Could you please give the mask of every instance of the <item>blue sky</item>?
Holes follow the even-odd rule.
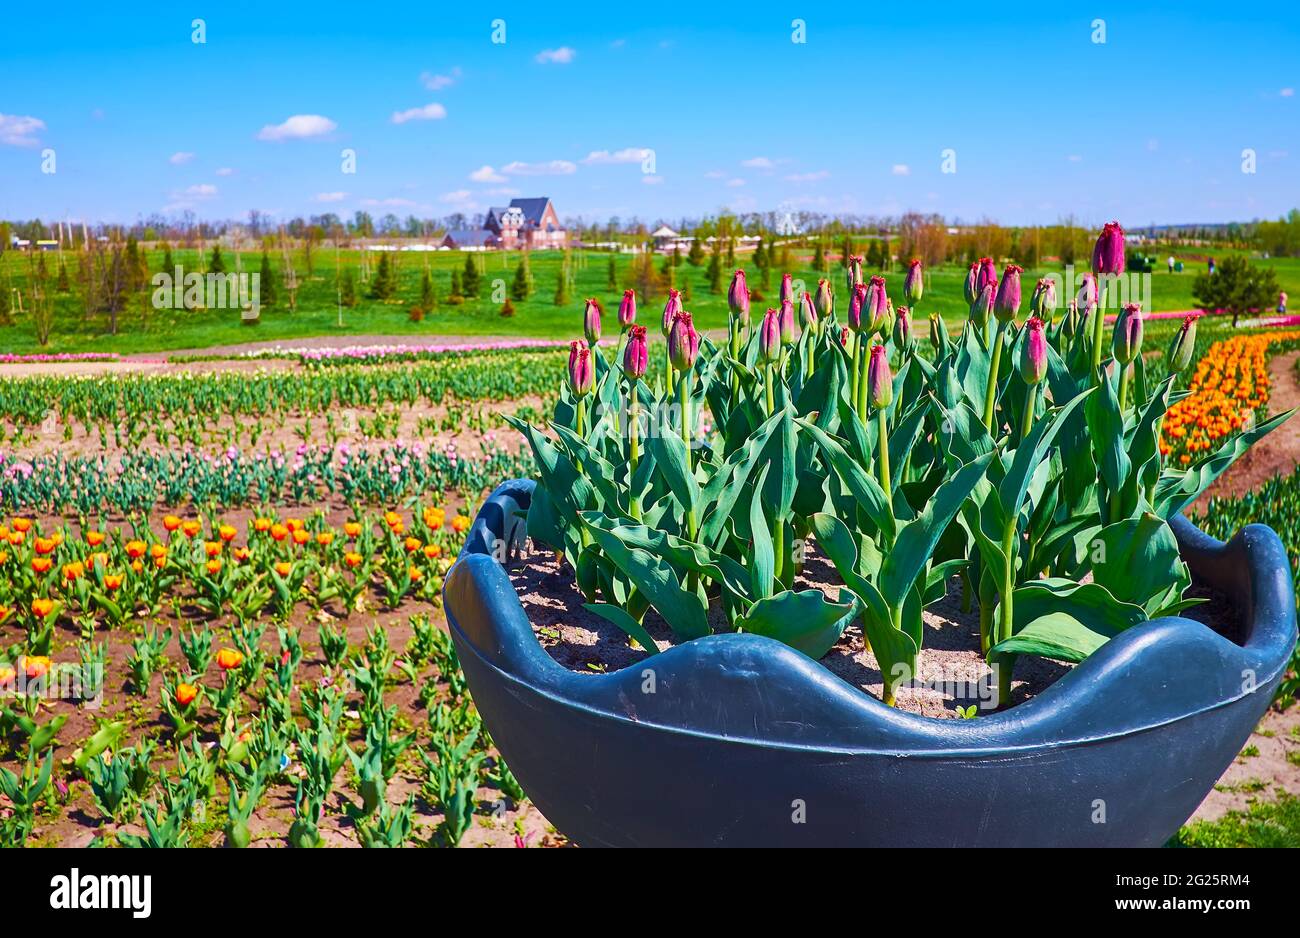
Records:
[[[1121,219],[1128,225],[1275,217],[1300,204],[1300,13],[1294,3],[931,4],[700,4],[466,4],[244,3],[198,1],[186,4],[17,4],[6,10],[0,85],[0,217],[121,221],[188,209],[205,218],[242,218],[253,208],[282,218],[330,211],[439,217],[507,202],[512,195],[551,195],[562,215],[676,220],[714,212],[792,209],[880,216],[915,210],[1016,223]],[[205,20],[206,43],[191,42],[193,18]],[[356,151],[356,173],[343,173],[343,149]],[[505,43],[493,43],[493,19],[505,20]],[[56,172],[41,172],[45,149],[55,150]],[[943,173],[943,151],[955,151],[956,173]],[[1255,151],[1255,173],[1241,171],[1245,149]],[[1105,43],[1094,42],[1097,19],[1104,20]],[[645,150],[653,151],[653,173],[642,171]],[[791,41],[801,19],[806,42]]]

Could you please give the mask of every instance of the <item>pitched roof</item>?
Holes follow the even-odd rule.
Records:
[[[510,208],[518,208],[523,211],[526,222],[533,225],[539,225],[546,209],[550,202],[549,197],[540,197],[536,198],[514,198],[510,204]]]
[[[496,233],[486,229],[458,229],[448,231],[444,237],[444,241],[449,239],[456,244],[464,246],[482,246],[490,240],[496,238]]]

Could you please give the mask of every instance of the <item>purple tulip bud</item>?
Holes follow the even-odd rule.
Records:
[[[936,312],[930,314],[929,321],[929,338],[932,345],[936,351],[942,348],[947,332],[946,324],[940,315]]]
[[[1038,280],[1031,298],[1031,310],[1035,316],[1049,323],[1057,306],[1055,287],[1055,281],[1051,278],[1043,278]]]
[[[863,329],[863,311],[867,301],[867,284],[858,283],[853,288],[848,311],[848,328],[856,333]]]
[[[867,378],[868,386],[868,397],[873,407],[880,410],[888,407],[892,400],[892,377],[884,345],[874,345],[871,349]]]
[[[918,259],[911,259],[905,279],[903,291],[904,297],[912,307],[916,306],[922,297],[924,284],[923,277],[922,262]]]
[[[818,320],[818,314],[815,302],[812,294],[805,290],[801,299],[801,313],[805,326],[811,328],[816,327]]]
[[[1026,331],[1021,346],[1021,353],[1019,368],[1021,376],[1026,383],[1032,386],[1042,381],[1046,374],[1048,365],[1047,346],[1043,320],[1034,315],[1026,322]]]
[[[995,265],[993,259],[988,257],[984,257],[979,260],[978,265],[979,269],[976,285],[977,290],[991,284],[995,290],[995,294],[998,284],[998,278]]]
[[[693,324],[690,312],[682,311],[675,314],[668,336],[668,355],[673,366],[677,371],[685,372],[692,368],[698,355],[699,345],[699,336]]]
[[[759,335],[759,350],[763,361],[770,364],[776,362],[779,358],[781,345],[780,324],[780,313],[776,309],[768,308],[761,323]]]
[[[789,301],[793,304],[794,296],[794,291],[792,277],[789,273],[783,274],[780,287],[779,298],[781,302]]]
[[[594,367],[590,350],[585,341],[579,339],[571,340],[568,368],[568,376],[570,389],[574,396],[580,398],[591,392],[594,387]]]
[[[995,289],[994,284],[985,284],[978,292],[970,308],[970,319],[979,329],[984,329],[987,324],[994,305]]]
[[[1122,366],[1126,366],[1134,360],[1140,352],[1144,328],[1141,310],[1139,304],[1131,303],[1124,306],[1115,325],[1113,340],[1113,349],[1115,358]]]
[[[879,275],[872,275],[867,288],[866,308],[863,313],[863,317],[867,322],[867,331],[873,333],[881,330],[887,321],[889,314],[889,301],[886,290],[884,277]]]
[[[850,330],[848,327],[842,327],[839,334],[839,342],[842,347],[847,348],[849,340]]]
[[[1105,224],[1095,244],[1092,259],[1092,269],[1094,274],[1122,275],[1125,270],[1126,261],[1125,252],[1125,232],[1116,220]]]
[[[1086,317],[1098,303],[1098,285],[1092,274],[1085,273],[1080,280],[1080,286],[1076,296],[1077,306]]]
[[[1020,277],[1023,268],[1014,264],[1008,264],[1004,271],[1002,279],[998,286],[994,304],[994,315],[1001,322],[1009,322],[1013,320],[1018,312],[1022,300]]]
[[[1167,366],[1170,374],[1179,373],[1186,369],[1191,362],[1195,346],[1198,315],[1193,314],[1185,317],[1179,330],[1175,335],[1171,343],[1167,356]]]
[[[626,289],[624,293],[618,309],[618,318],[621,326],[625,329],[633,325],[636,318],[636,294],[634,289]]]
[[[584,330],[587,342],[592,348],[598,343],[601,336],[602,328],[601,318],[603,310],[597,298],[588,298],[584,313]]]
[[[662,333],[666,338],[669,334],[673,320],[677,313],[681,312],[683,308],[680,293],[677,289],[670,288],[664,310],[662,324]]]
[[[748,322],[750,307],[750,296],[747,288],[746,277],[743,269],[739,269],[734,272],[728,292],[728,303],[732,316],[738,318],[743,322]]]
[[[893,326],[893,339],[895,347],[901,350],[910,350],[914,341],[911,317],[909,307],[899,307]]]
[[[624,355],[623,366],[624,374],[630,379],[640,379],[645,373],[648,366],[648,348],[645,327],[632,325],[629,331],[629,335]]]
[[[980,266],[978,262],[972,262],[970,266],[963,286],[964,296],[968,307],[973,306],[975,300],[979,293],[979,274]]]
[[[830,283],[827,279],[819,279],[814,300],[819,319],[829,318],[832,312],[834,296]]]
[[[793,303],[788,299],[782,299],[779,311],[780,342],[784,346],[792,346],[795,341],[795,319]]]
[[[850,255],[848,259],[847,268],[851,286],[863,282],[862,275],[863,256]]]

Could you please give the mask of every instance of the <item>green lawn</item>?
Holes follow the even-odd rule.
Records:
[[[452,269],[464,269],[465,255],[454,251],[427,255],[441,303],[423,322],[411,322],[407,310],[417,300],[426,254],[400,253],[398,298],[382,301],[371,299],[359,277],[360,251],[342,251],[340,262],[357,276],[358,304],[343,311],[343,326],[338,325],[333,251],[317,249],[314,276],[305,277],[301,253],[294,255],[301,282],[296,312],[287,311],[282,287],[279,305],[264,310],[260,324],[249,328],[233,310],[194,312],[146,309],[148,293],[132,298],[129,310],[120,316],[117,335],[108,335],[105,315],[85,319],[76,284],[75,261],[68,259],[73,292],[57,296],[54,328],[48,346],[38,346],[30,315],[14,314],[11,323],[0,325],[0,353],[97,351],[148,352],[266,340],[285,342],[316,335],[403,334],[417,341],[447,335],[513,336],[566,338],[579,334],[584,297],[599,296],[607,309],[607,329],[614,328],[614,312],[623,287],[630,283],[630,255],[615,256],[617,288],[608,286],[609,255],[597,252],[573,253],[577,285],[564,307],[554,305],[557,275],[564,256],[559,252],[533,253],[531,263],[535,292],[528,300],[515,303],[515,316],[503,319],[500,304],[491,299],[493,281],[499,279],[507,289],[522,255],[515,253],[482,254],[484,286],[481,297],[457,307],[447,304]],[[705,264],[695,268],[683,261],[676,274],[677,285],[690,287],[689,307],[703,329],[724,327],[727,315],[725,293],[710,293]],[[965,268],[950,265],[931,271],[920,313],[940,312],[953,326],[966,314],[962,291]],[[1192,283],[1202,264],[1190,261],[1184,273],[1171,275],[1161,270],[1152,275],[1151,311],[1193,308]],[[28,258],[9,250],[0,255],[0,291],[12,286],[26,290]],[[1277,268],[1282,287],[1300,298],[1300,258],[1264,261]],[[758,306],[774,305],[779,277],[774,271],[769,286],[763,285],[752,265],[746,265],[751,285],[764,295]],[[662,293],[643,305],[641,322],[657,327],[663,302]],[[197,251],[174,251],[173,260],[189,270],[197,269]],[[812,288],[817,278],[805,258],[792,274]],[[902,270],[886,274],[894,301],[901,304]],[[829,275],[842,305],[845,299],[841,269],[836,264]],[[244,270],[258,269],[260,251],[242,255]],[[151,275],[162,267],[162,252],[150,252],[148,262]],[[1033,278],[1048,272],[1046,268],[1025,274],[1026,307]],[[234,257],[226,251],[227,269],[234,268]],[[57,272],[56,255],[47,255],[46,259]]]

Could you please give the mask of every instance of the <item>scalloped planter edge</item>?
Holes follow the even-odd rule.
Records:
[[[448,624],[475,703],[498,748],[536,806],[567,837],[583,846],[1160,846],[1184,823],[1237,754],[1268,707],[1297,639],[1294,591],[1287,556],[1275,532],[1262,525],[1248,525],[1224,545],[1179,516],[1172,525],[1194,579],[1226,594],[1243,611],[1246,644],[1238,646],[1197,622],[1177,616],[1148,621],[1121,634],[1038,696],[1010,710],[973,720],[938,720],[893,710],[782,643],[752,634],[721,634],[679,645],[641,664],[603,675],[574,674],[553,661],[539,645],[512,585],[492,549],[517,537],[534,482],[518,479],[500,485],[481,508],[443,590]]]

